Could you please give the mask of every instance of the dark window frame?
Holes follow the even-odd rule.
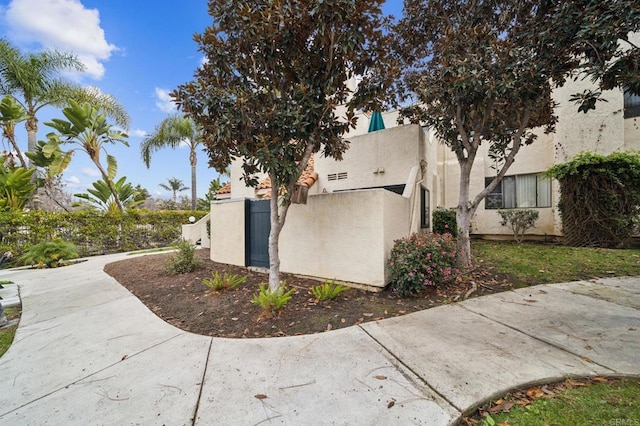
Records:
[[[640,95],[633,95],[625,91],[624,94],[624,118],[629,118],[636,117],[640,116]]]
[[[511,209],[526,208],[551,208],[553,203],[552,199],[551,191],[548,205],[538,205],[539,196],[539,188],[538,190],[539,181],[538,177],[540,177],[543,173],[526,173],[528,174],[507,175],[500,181],[494,190],[485,197],[485,210]],[[536,176],[536,206],[522,207],[518,206],[517,193],[517,182],[519,176]],[[506,178],[514,178],[514,183],[513,187],[516,192],[513,196],[515,203],[515,207],[504,207],[504,202],[503,183]],[[495,177],[485,177],[485,187],[488,186]],[[551,190],[551,182],[548,182],[550,192]]]
[[[430,192],[428,189],[421,186],[421,203],[420,201],[421,209],[421,228],[426,229],[431,227],[430,218],[431,218],[430,207]]]

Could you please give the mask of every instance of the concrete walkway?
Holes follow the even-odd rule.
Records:
[[[401,424],[448,425],[474,405],[514,387],[572,376],[611,375],[640,375],[640,278],[609,279],[542,286],[473,299],[401,317],[330,332],[300,337],[238,340],[206,337],[181,331],[157,318],[139,300],[102,271],[104,264],[124,258],[124,254],[94,258],[72,266],[51,270],[13,270],[0,272],[0,280],[13,280],[19,287],[24,310],[14,343],[0,361],[0,424],[23,425],[228,425],[284,424],[291,425],[397,425]]]

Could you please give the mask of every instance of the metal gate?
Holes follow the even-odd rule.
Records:
[[[245,249],[246,265],[250,266],[262,267],[269,268],[268,240],[270,229],[270,200],[246,200],[245,207],[246,234]]]

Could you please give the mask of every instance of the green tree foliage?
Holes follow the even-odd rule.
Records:
[[[243,158],[244,180],[251,185],[257,185],[256,172],[266,172],[271,180],[271,233],[269,237],[270,274],[269,285],[274,292],[280,286],[278,244],[279,235],[285,221],[289,205],[288,197],[312,153],[321,151],[323,155],[340,160],[348,145],[341,135],[355,125],[354,109],[376,106],[384,81],[373,81],[383,74],[373,71],[385,68],[388,39],[382,32],[381,0],[303,0],[297,1],[263,0],[248,2],[236,0],[212,0],[208,2],[213,24],[194,38],[207,59],[195,74],[195,80],[178,88],[173,94],[180,108],[203,128],[203,135],[211,166],[221,171],[230,164],[232,158]],[[350,89],[348,81],[357,75],[364,77],[354,94]],[[336,111],[339,105],[345,105],[344,116],[339,117]]]
[[[542,126],[545,131],[552,131],[556,121],[551,93],[553,88],[563,85],[569,77],[579,71],[594,70],[595,59],[607,64],[616,54],[615,46],[619,38],[626,38],[629,29],[638,29],[639,21],[638,8],[634,1],[603,2],[594,0],[581,0],[569,2],[499,0],[406,0],[403,15],[396,28],[397,52],[404,69],[400,90],[402,96],[418,102],[415,106],[405,108],[402,114],[412,122],[428,124],[457,157],[460,169],[459,199],[457,209],[458,246],[461,266],[471,267],[469,232],[471,219],[480,203],[498,184],[514,161],[521,147],[535,140],[534,128]],[[472,168],[481,145],[488,146],[489,155],[497,164],[496,177],[479,193],[472,197],[469,187]],[[623,84],[624,80],[615,80],[614,85]]]
[[[159,186],[168,191],[172,192],[172,202],[175,204],[177,201],[177,197],[178,193],[186,190],[190,188],[184,185],[183,181],[177,178],[173,177],[167,179],[167,183],[160,183]]]
[[[113,129],[106,119],[106,114],[96,107],[88,103],[79,104],[70,99],[69,106],[62,110],[67,120],[55,119],[45,124],[58,132],[52,132],[47,135],[48,142],[43,148],[44,155],[56,157],[50,166],[55,174],[61,173],[68,165],[74,153],[78,150],[86,153],[101,173],[103,180],[107,185],[114,198],[114,202],[120,211],[124,211],[124,207],[119,199],[117,191],[113,183],[117,170],[117,160],[106,152],[106,144],[122,143],[129,146],[126,140],[127,134],[119,130]],[[101,162],[100,154],[103,150],[106,154],[107,168],[105,169]],[[71,145],[76,146],[65,153],[60,148],[64,145]]]
[[[34,169],[26,169],[22,167],[10,169],[0,166],[0,211],[5,210],[22,210],[34,191],[36,187],[31,181],[31,179]]]
[[[151,196],[148,190],[140,185],[141,184],[137,184],[135,188],[136,193],[135,197],[135,201],[140,203],[140,204],[144,203],[147,199],[151,197]]]
[[[568,162],[555,165],[546,172],[560,182],[561,194],[559,205],[563,228],[564,242],[573,246],[590,246],[610,248],[618,248],[628,245],[640,222],[640,152],[617,152],[607,156],[586,152],[578,155]]]
[[[202,131],[191,118],[186,117],[179,115],[174,115],[164,119],[155,129],[154,132],[144,139],[140,146],[142,158],[147,168],[150,166],[151,154],[156,151],[165,148],[177,148],[182,144],[186,144],[190,150],[189,158],[191,169],[191,208],[195,210],[197,202],[196,177],[197,153],[197,148],[202,145]]]
[[[210,182],[208,190],[204,198],[198,198],[198,210],[210,210],[210,203],[215,200],[217,195],[217,191],[223,187],[227,182],[222,180],[223,176],[228,178],[230,174],[226,173],[217,177]]]
[[[73,195],[83,200],[83,205],[110,213],[117,213],[119,209],[111,192],[108,186],[104,180],[98,180],[92,184],[93,188],[88,188],[86,193],[78,193]],[[118,198],[125,209],[133,208],[144,202],[144,199],[140,200],[137,199],[138,193],[131,183],[127,182],[124,176],[112,184],[118,195]]]
[[[111,96],[101,93],[98,89],[83,87],[69,82],[59,77],[60,73],[67,71],[84,71],[84,66],[74,55],[56,50],[46,50],[35,53],[23,53],[4,39],[0,39],[0,94],[13,96],[26,112],[25,126],[27,131],[28,145],[27,152],[33,152],[36,146],[38,125],[38,120],[36,116],[42,108],[50,105],[60,107],[66,106],[69,99],[73,99],[80,103],[88,102],[101,108],[120,125],[124,127],[128,126],[130,119],[124,108]]]

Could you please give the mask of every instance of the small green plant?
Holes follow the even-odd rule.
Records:
[[[35,265],[39,268],[47,267],[52,268],[66,265],[68,260],[74,259],[78,257],[78,250],[75,245],[61,239],[55,239],[39,243],[33,246],[22,255],[19,260],[22,264],[29,265]]]
[[[433,219],[433,233],[443,235],[449,233],[455,238],[457,235],[457,229],[456,214],[455,210],[447,209],[439,209],[434,211],[432,215]]]
[[[457,273],[455,267],[457,255],[456,243],[452,234],[447,233],[443,235],[428,233],[419,233],[395,241],[388,263],[390,274],[390,287],[393,292],[402,297],[417,295],[428,287],[437,286],[452,280]]]
[[[535,226],[535,222],[539,219],[539,213],[537,210],[523,209],[515,209],[511,210],[498,210],[497,212],[501,217],[501,226],[508,226],[513,231],[514,239],[519,243],[523,241],[525,232],[529,229]]]
[[[339,284],[335,284],[335,279],[330,281],[326,281],[320,285],[316,285],[311,288],[312,293],[318,301],[326,301],[335,299],[339,294],[349,289],[349,287]]]
[[[0,285],[14,284],[13,283],[13,281],[7,280],[0,280]]]
[[[282,282],[277,290],[273,291],[265,284],[259,284],[259,293],[254,296],[252,302],[254,304],[261,307],[266,317],[269,317],[273,314],[277,314],[287,303],[292,297],[292,295],[295,290],[293,288],[285,292],[286,282]]]
[[[196,247],[190,242],[186,240],[182,240],[176,244],[177,252],[167,258],[166,268],[166,272],[171,275],[175,275],[193,272],[200,263],[195,257],[195,253]]]
[[[235,274],[231,274],[227,273],[221,274],[217,272],[212,273],[212,279],[203,279],[202,282],[213,290],[217,291],[230,288],[233,288],[243,283],[247,280],[247,276],[242,276]]]

